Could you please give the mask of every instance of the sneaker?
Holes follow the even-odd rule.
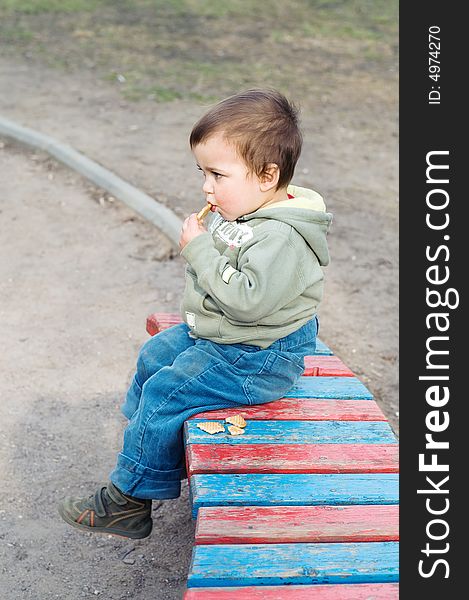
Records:
[[[67,523],[82,530],[112,534],[137,539],[148,537],[152,529],[151,506],[151,500],[141,500],[124,494],[110,482],[105,486],[101,487],[95,494],[87,498],[66,498],[59,506],[59,513]]]

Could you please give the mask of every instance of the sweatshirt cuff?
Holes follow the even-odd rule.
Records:
[[[181,255],[192,267],[197,272],[201,272],[206,269],[212,259],[221,256],[214,246],[212,236],[208,231],[192,239],[181,251]]]

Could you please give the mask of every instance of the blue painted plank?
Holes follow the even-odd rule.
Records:
[[[212,435],[203,431],[197,427],[197,423],[210,421],[210,419],[191,419],[185,423],[185,444],[228,444],[232,445],[243,444],[338,444],[395,444],[397,440],[389,424],[383,421],[266,421],[248,420],[244,434],[235,436],[230,435],[225,426],[226,432]]]
[[[200,545],[195,547],[190,572],[188,578],[188,587],[222,587],[255,585],[260,586],[297,584],[378,583],[397,582],[399,578],[398,542],[363,542],[361,543],[322,543],[235,545]]]
[[[297,384],[292,387],[285,397],[290,398],[344,399],[367,400],[371,400],[373,396],[363,383],[357,377],[328,377],[324,376],[318,377],[302,376]]]
[[[323,342],[318,337],[316,340],[316,350],[314,354],[315,355],[332,355],[334,354],[332,350]]]
[[[309,505],[398,504],[399,499],[398,484],[398,474],[198,474],[192,476],[190,482],[190,491],[194,518],[201,506],[272,506],[283,505],[288,506]]]

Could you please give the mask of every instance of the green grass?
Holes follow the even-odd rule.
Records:
[[[6,26],[1,29],[1,38],[3,42],[10,43],[18,43],[18,42],[23,44],[32,41],[34,37],[34,33],[30,30],[12,25],[10,26]]]
[[[293,33],[315,34],[330,33],[361,38],[385,34],[387,29],[396,32],[398,16],[398,0],[292,0],[288,3],[277,0],[264,0],[261,5],[262,12],[258,0],[0,0],[0,15],[6,17],[14,15],[23,15],[91,13],[113,8],[117,11],[133,12],[137,17],[139,13],[158,15],[192,16],[227,21],[231,18],[242,19],[254,19],[267,22],[274,22],[279,19],[286,19],[284,30]]]
[[[83,11],[94,11],[101,5],[107,3],[99,0],[0,0],[0,14],[9,15],[13,13],[33,15],[37,15],[47,13],[73,13]]]
[[[0,0],[0,52],[9,55],[25,55],[49,67],[67,71],[93,67],[98,77],[116,84],[125,98],[136,101],[147,98],[159,102],[170,102],[181,99],[209,102],[245,87],[271,85],[287,93],[293,89],[298,96],[310,95],[325,85],[321,77],[350,77],[351,81],[365,80],[371,71],[382,76],[397,62],[398,0],[264,0],[261,5],[257,0]],[[125,76],[125,81],[118,81],[117,74]]]

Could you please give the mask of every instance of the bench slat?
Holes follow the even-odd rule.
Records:
[[[353,372],[336,356],[330,355],[315,355],[305,357],[305,369],[304,376],[343,376],[350,377],[355,376]]]
[[[250,506],[335,505],[384,504],[397,504],[399,499],[398,490],[398,474],[378,474],[197,474],[191,477],[190,490],[194,518],[201,506]]]
[[[322,400],[306,398],[283,398],[279,400],[260,405],[250,406],[242,405],[238,408],[209,411],[201,413],[191,418],[220,419],[240,413],[245,419],[266,420],[312,420],[316,421],[331,420],[362,421],[388,421],[375,401],[371,400],[336,400],[330,399]]]
[[[382,445],[372,444],[254,444],[250,445],[208,444],[188,444],[187,449],[187,463],[190,476],[199,473],[380,473],[397,473],[399,469],[397,444]]]
[[[352,399],[371,400],[373,396],[363,383],[357,377],[316,377],[302,376],[298,381],[284,397],[303,398],[311,398]]]
[[[398,581],[398,544],[394,542],[363,542],[358,543],[278,544],[252,545],[203,545],[195,546],[190,572],[188,578],[188,587],[223,586],[304,584],[323,583],[382,583]]]
[[[196,544],[242,544],[293,543],[388,541],[397,541],[399,537],[398,525],[399,509],[398,505],[371,505],[358,506],[336,506],[218,507],[214,508],[204,507],[199,509],[195,538]]]
[[[147,317],[146,324],[146,329],[148,333],[152,336],[167,328],[182,322],[181,317],[179,313],[153,313]]]
[[[198,418],[189,420],[185,424],[185,439],[187,444],[230,444],[234,445],[249,444],[351,444],[359,443],[374,444],[392,444],[397,442],[395,436],[387,422],[322,421],[248,421],[244,434],[233,436],[227,431],[213,435],[206,433],[197,427],[197,423],[205,421]]]
[[[306,585],[270,586],[257,586],[217,588],[191,588],[185,592],[184,600],[399,600],[399,583],[390,583],[388,584],[370,584]]]

